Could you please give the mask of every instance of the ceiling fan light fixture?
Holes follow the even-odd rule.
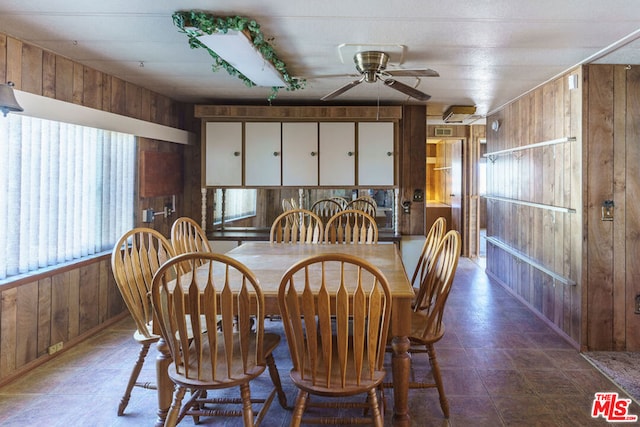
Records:
[[[364,51],[362,52],[357,52],[354,56],[354,62],[356,65],[356,69],[361,73],[372,74],[373,78],[370,82],[374,82],[376,73],[386,69],[387,64],[389,57],[385,52],[377,51]]]

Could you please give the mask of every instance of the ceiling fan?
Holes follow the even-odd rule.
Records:
[[[388,54],[382,51],[362,51],[356,53],[353,58],[356,66],[357,71],[361,74],[360,78],[349,83],[335,90],[321,98],[322,101],[327,101],[333,99],[363,82],[374,83],[380,79],[387,86],[418,100],[423,101],[429,100],[431,96],[410,86],[393,79],[393,77],[438,77],[439,73],[431,69],[400,69],[388,70],[386,69],[389,58]]]

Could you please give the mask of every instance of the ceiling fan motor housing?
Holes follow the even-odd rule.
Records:
[[[364,51],[362,52],[357,52],[354,56],[354,60],[357,70],[365,76],[365,81],[371,83],[375,82],[377,73],[386,69],[387,64],[389,57],[385,52],[379,51]]]

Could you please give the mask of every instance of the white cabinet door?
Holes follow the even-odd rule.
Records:
[[[282,184],[286,186],[299,186],[318,185],[318,123],[312,123],[302,122],[300,123],[283,123],[282,128],[283,166],[283,180]]]
[[[394,184],[394,122],[363,122],[358,124],[358,186],[388,186]]]
[[[231,122],[227,123],[219,122],[207,122],[205,129],[205,186],[242,186],[242,123],[238,122]]]
[[[281,127],[280,123],[274,122],[247,122],[245,125],[245,186],[277,186],[281,185],[281,154],[282,150],[281,145]]]
[[[321,186],[355,186],[355,123],[351,122],[323,122],[319,124],[319,174]]]

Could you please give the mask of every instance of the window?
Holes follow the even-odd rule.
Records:
[[[222,206],[224,202],[224,222],[226,223],[235,220],[256,215],[256,211],[257,189],[216,189],[215,193],[214,224],[220,224],[222,221]]]
[[[478,194],[481,196],[486,195],[487,171],[486,158],[480,158],[478,165]]]
[[[124,232],[133,226],[133,211],[136,145],[134,136],[110,131],[11,114],[5,118],[0,118],[0,153],[4,166],[0,168],[0,279],[77,259],[110,249]]]

